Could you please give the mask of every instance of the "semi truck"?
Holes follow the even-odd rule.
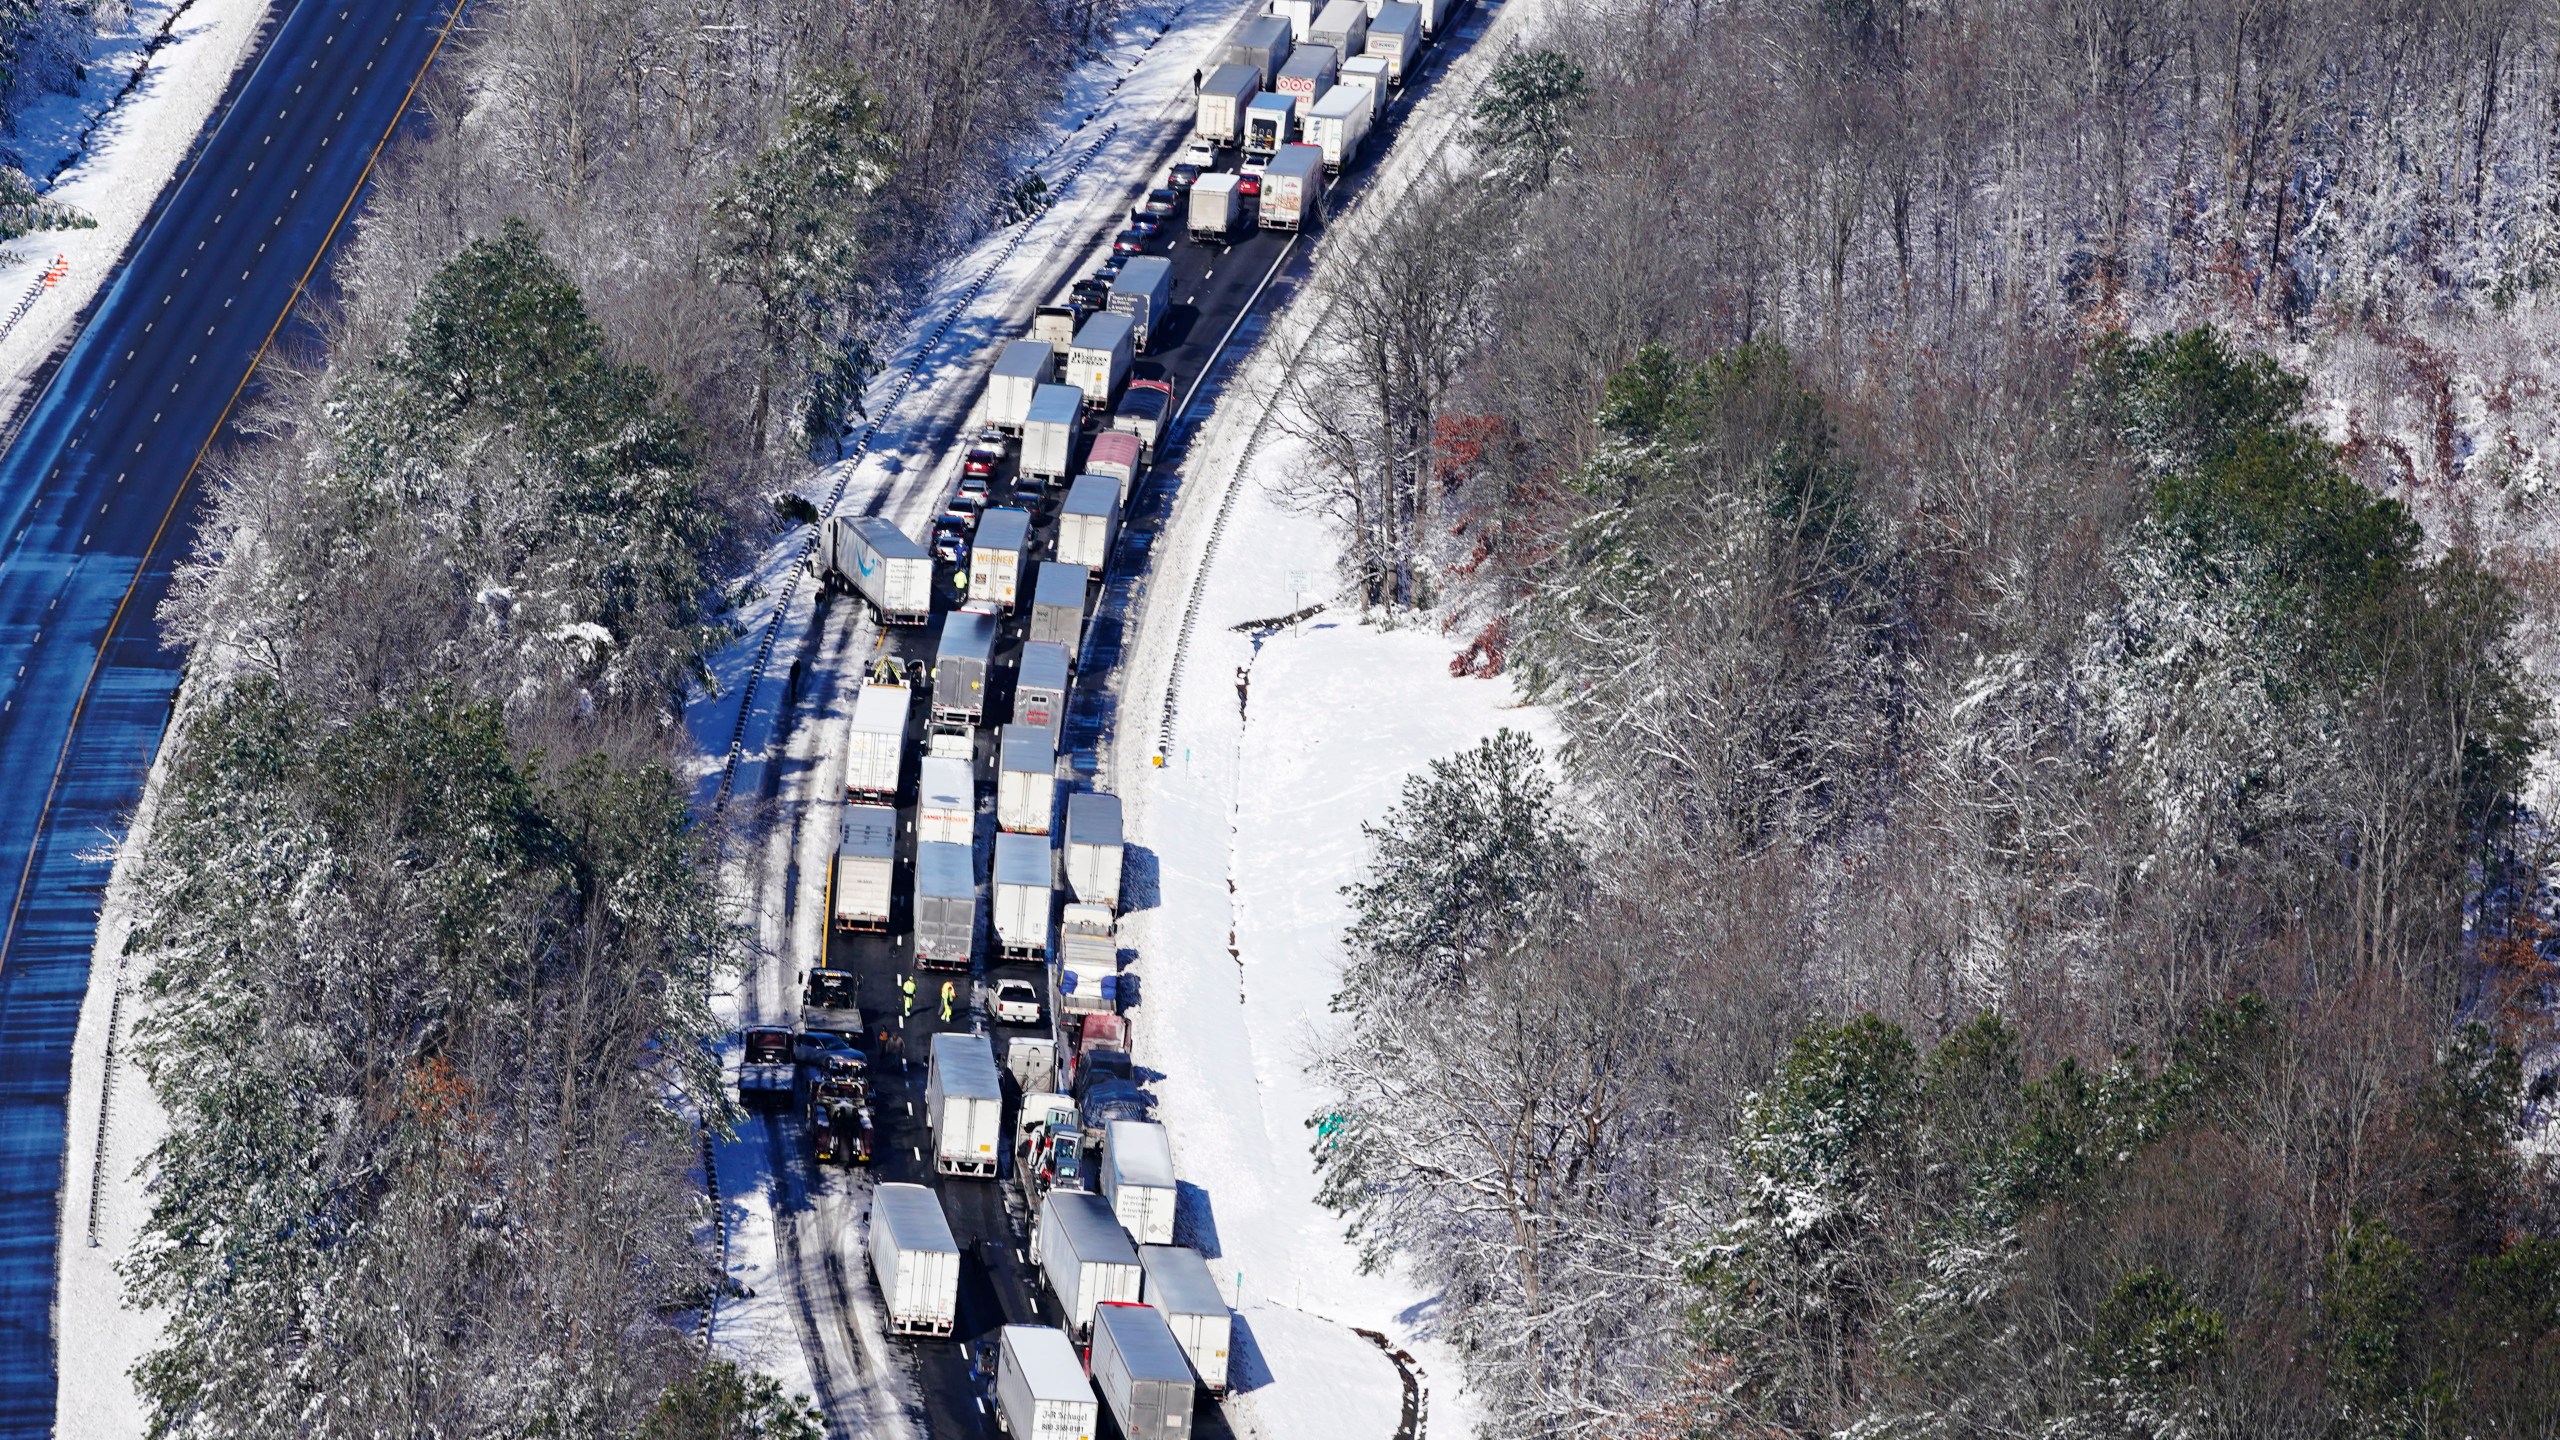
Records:
[[[1100,1433],[1097,1397],[1072,1341],[1061,1331],[1047,1326],[1007,1325],[1000,1329],[996,1379],[997,1408],[1007,1433],[1023,1440],[1091,1440]]]
[[[1110,1304],[1099,1308],[1093,1327],[1090,1370],[1103,1402],[1124,1436],[1171,1437],[1188,1436],[1197,1391],[1189,1360],[1162,1315],[1145,1304]]]
[[[900,788],[912,694],[907,684],[876,679],[859,688],[848,724],[845,784],[846,799],[868,801],[894,797]]]
[[[1247,108],[1242,149],[1249,162],[1267,162],[1276,151],[1291,140],[1295,103],[1288,97],[1266,93],[1256,97]],[[1267,192],[1263,204],[1268,203]]]
[[[830,909],[835,929],[869,931],[886,930],[890,917],[898,824],[895,808],[882,805],[860,804],[844,806],[838,849],[831,878]]]
[[[1078,903],[1064,906],[1061,913],[1059,957],[1053,982],[1057,995],[1057,1009],[1064,1015],[1086,1015],[1111,1012],[1115,1007],[1112,982],[1117,970],[1117,942],[1113,912],[1105,906]]]
[[[1263,15],[1246,21],[1236,30],[1221,57],[1223,64],[1245,66],[1254,70],[1257,90],[1269,90],[1289,56],[1294,41],[1287,20]]]
[[[1081,647],[1087,591],[1091,573],[1085,566],[1052,561],[1040,565],[1034,587],[1027,639],[1061,644],[1072,653]]]
[[[1002,1087],[990,1041],[983,1035],[947,1032],[933,1035],[927,1090],[928,1117],[936,1147],[936,1170],[944,1176],[991,1177],[997,1173],[1002,1132]]]
[[[1048,344],[1035,338],[1008,342],[1001,351],[991,375],[986,404],[986,422],[1018,435],[1027,421],[1031,399],[1039,386],[1053,381],[1059,353]]]
[[[1233,1315],[1200,1253],[1188,1247],[1140,1245],[1139,1252],[1142,1271],[1142,1300],[1162,1314],[1185,1353],[1200,1384],[1214,1395],[1223,1395],[1228,1387],[1228,1360],[1232,1345]]]
[[[1082,565],[1098,573],[1106,570],[1120,522],[1120,486],[1114,477],[1088,471],[1072,483],[1060,508],[1055,544],[1056,558],[1062,562]]]
[[[1359,87],[1367,92],[1370,98],[1369,122],[1373,125],[1384,117],[1390,91],[1386,61],[1376,56],[1364,55],[1345,61],[1341,68],[1337,88]]]
[[[1099,792],[1080,792],[1070,796],[1066,811],[1064,863],[1069,893],[1080,903],[1102,905],[1116,911],[1120,898],[1123,863],[1123,832],[1121,804],[1117,796]]]
[[[1117,484],[1124,509],[1134,488],[1147,446],[1144,437],[1135,430],[1117,428],[1096,436],[1086,463],[1085,474],[1110,476]]]
[[[824,587],[852,592],[868,602],[885,624],[922,624],[930,619],[933,560],[928,550],[884,518],[875,516],[835,517],[819,527],[820,544],[811,552],[811,568]]]
[[[915,1184],[885,1183],[875,1188],[869,1223],[870,1259],[895,1334],[948,1336],[954,1327],[961,1252],[933,1191]]]
[[[1085,408],[1109,408],[1129,374],[1134,355],[1135,324],[1126,314],[1099,312],[1084,322],[1068,354],[1065,375],[1067,384],[1080,390]],[[1061,477],[1068,471],[1061,469],[1054,474]]]
[[[1053,480],[1062,479],[1073,472],[1085,393],[1074,384],[1061,383],[1038,386],[1026,422],[1019,465],[1022,474]]]
[[[1330,0],[1319,12],[1308,33],[1308,43],[1330,46],[1338,56],[1349,57],[1366,53],[1365,43],[1370,26],[1369,12],[1362,0]]]
[[[1173,1242],[1177,1189],[1167,1130],[1155,1121],[1113,1121],[1106,1127],[1101,1170],[1101,1190],[1128,1234],[1141,1244],[1168,1244]]]
[[[1287,20],[1292,28],[1293,42],[1303,42],[1318,10],[1318,0],[1272,0],[1267,12],[1273,16]]]
[[[1244,110],[1262,89],[1262,76],[1256,65],[1228,63],[1215,66],[1204,79],[1196,96],[1195,135],[1216,145],[1233,146],[1241,141]]]
[[[1054,643],[1026,643],[1021,649],[1017,667],[1012,720],[1015,724],[1039,726],[1062,738],[1070,681],[1071,657],[1066,649]]]
[[[987,510],[979,521],[970,557],[969,591],[970,599],[1010,610],[1017,602],[1019,581],[1030,545],[1031,517],[1024,509],[998,507]]]
[[[944,842],[918,843],[913,888],[914,957],[919,967],[966,970],[971,966],[975,952],[977,903],[974,859],[971,846]]]
[[[964,609],[947,615],[938,645],[932,673],[932,718],[937,722],[975,726],[981,721],[998,625],[994,615]]]
[[[1306,143],[1320,150],[1327,171],[1336,173],[1357,158],[1370,124],[1373,101],[1367,86],[1346,81],[1331,90],[1309,110],[1304,131]]]
[[[1421,12],[1417,6],[1404,0],[1390,0],[1382,5],[1369,25],[1365,44],[1359,53],[1385,60],[1390,84],[1400,87],[1416,69],[1424,36]]]
[[[1048,837],[1035,834],[999,833],[996,838],[992,892],[992,910],[999,951],[1003,958],[1047,961],[1054,892],[1055,861]]]
[[[1142,1279],[1135,1248],[1101,1195],[1053,1187],[1043,1198],[1032,1238],[1031,1259],[1038,1265],[1071,1335],[1081,1338],[1091,1330],[1097,1308],[1106,1301],[1136,1302]]]
[[[1045,837],[1051,832],[1056,805],[1056,732],[1048,727],[1011,723],[1001,728],[998,750],[997,820],[1001,832]]]
[[[741,1035],[741,1061],[737,1082],[740,1105],[753,1109],[787,1107],[795,1089],[795,1067],[792,1032],[786,1027],[764,1026],[747,1028]]]
[[[1132,345],[1136,353],[1150,350],[1154,336],[1162,327],[1171,303],[1171,261],[1163,256],[1142,255],[1129,259],[1112,283],[1108,295],[1108,312],[1129,316],[1132,324]]]
[[[1284,145],[1266,168],[1257,222],[1264,229],[1301,230],[1312,226],[1320,211],[1324,182],[1324,154],[1316,145]],[[1335,0],[1336,4],[1350,3],[1354,0]]]
[[[1242,200],[1239,190],[1239,177],[1231,172],[1211,172],[1200,177],[1191,190],[1187,205],[1187,226],[1192,239],[1201,243],[1224,243],[1241,228]]]
[[[921,763],[918,796],[917,831],[919,843],[947,843],[969,846],[974,840],[976,806],[970,760],[953,757],[929,757]]]
[[[1281,72],[1272,92],[1291,100],[1293,119],[1302,124],[1308,108],[1334,84],[1338,63],[1337,52],[1327,45],[1310,44],[1297,47]]]
[[[1081,315],[1076,307],[1070,304],[1041,306],[1036,309],[1029,338],[1050,345],[1056,361],[1063,362]]]

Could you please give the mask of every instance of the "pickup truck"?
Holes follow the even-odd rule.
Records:
[[[993,1014],[998,1023],[1029,1025],[1038,1024],[1042,1017],[1042,1005],[1038,990],[1028,981],[1020,979],[1004,979],[997,982],[993,997]]]

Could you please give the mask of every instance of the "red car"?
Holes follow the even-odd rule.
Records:
[[[1262,187],[1261,174],[1253,172],[1241,172],[1239,176],[1236,190],[1238,195],[1246,197],[1258,197]]]
[[[994,475],[1002,460],[1001,454],[983,450],[971,450],[964,461],[964,475],[971,478],[986,478]]]

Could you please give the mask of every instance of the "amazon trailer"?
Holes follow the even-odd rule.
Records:
[[[1120,524],[1120,491],[1114,477],[1088,472],[1074,480],[1061,507],[1056,538],[1056,558],[1061,562],[1080,565],[1100,574],[1107,566]]]
[[[912,890],[915,932],[914,954],[919,967],[967,970],[975,954],[977,903],[974,857],[970,845],[944,842],[918,843]]]
[[[831,911],[834,927],[840,930],[877,931],[887,929],[890,918],[898,824],[895,808],[883,805],[859,804],[844,806],[839,845],[831,878]]]
[[[1246,21],[1236,30],[1221,57],[1223,64],[1249,67],[1254,71],[1257,90],[1269,89],[1290,54],[1293,42],[1290,26],[1286,20],[1265,16]]]
[[[912,692],[903,684],[871,684],[860,687],[848,726],[845,789],[848,800],[875,800],[893,798],[900,788]]]
[[[1370,27],[1369,13],[1363,0],[1328,0],[1309,29],[1308,43],[1330,46],[1338,56],[1349,57],[1367,53],[1365,44]]]
[[[1191,190],[1187,204],[1187,224],[1192,240],[1201,243],[1224,243],[1239,227],[1242,211],[1242,198],[1239,191],[1239,177],[1231,172],[1211,172],[1200,177]]]
[[[1065,647],[1052,643],[1027,643],[1021,648],[1014,693],[1013,724],[1045,728],[1055,736],[1062,735],[1070,681],[1071,657]]]
[[[1048,1326],[1008,1325],[1000,1329],[996,1384],[997,1406],[1006,1431],[1022,1440],[1090,1440],[1099,1433],[1098,1400],[1073,1343],[1063,1332]]]
[[[966,610],[953,612],[946,617],[932,672],[932,719],[938,723],[976,725],[981,722],[997,630],[996,616]]]
[[[1140,1244],[1170,1244],[1173,1238],[1177,1189],[1167,1130],[1159,1123],[1140,1120],[1116,1120],[1106,1126],[1100,1187],[1125,1230]]]
[[[1050,345],[1036,338],[1008,342],[1000,353],[990,378],[986,404],[986,421],[1013,434],[1020,434],[1028,419],[1031,401],[1039,386],[1054,381],[1058,354]]]
[[[1390,88],[1386,60],[1372,55],[1365,55],[1345,61],[1341,68],[1337,90],[1357,87],[1367,92],[1370,102],[1368,120],[1372,124],[1383,118],[1387,106]]]
[[[1069,797],[1066,814],[1064,860],[1069,891],[1077,902],[1107,906],[1116,911],[1119,904],[1123,866],[1123,833],[1121,805],[1117,796],[1098,792],[1078,792]]]
[[[1266,169],[1258,223],[1265,229],[1301,230],[1310,227],[1319,214],[1325,180],[1323,151],[1312,145],[1291,145],[1283,147]]]
[[[1051,1190],[1043,1199],[1030,1251],[1065,1319],[1067,1332],[1080,1339],[1089,1332],[1098,1306],[1105,1302],[1136,1302],[1142,1279],[1135,1248],[1102,1196],[1080,1191]]]
[[[1117,946],[1114,913],[1107,907],[1090,904],[1066,904],[1061,914],[1059,958],[1052,971],[1057,1011],[1067,1015],[1111,1014],[1117,1007],[1108,982],[1117,975]]]
[[[1069,352],[1065,371],[1066,383],[1080,390],[1085,407],[1107,409],[1128,377],[1134,354],[1135,324],[1128,315],[1103,311],[1086,320]]]
[[[1023,509],[999,507],[986,510],[978,522],[970,555],[969,598],[1010,610],[1017,602],[1019,582],[1030,543],[1032,517]]]
[[[1223,1395],[1228,1387],[1228,1362],[1232,1339],[1232,1313],[1201,1255],[1193,1248],[1170,1246],[1141,1246],[1142,1301],[1160,1311],[1188,1358],[1200,1383],[1214,1395]]]
[[[1064,645],[1072,653],[1080,647],[1085,616],[1086,593],[1091,572],[1083,566],[1053,561],[1040,565],[1034,591],[1027,639]]]
[[[1255,64],[1226,63],[1214,67],[1203,80],[1196,96],[1195,135],[1216,145],[1234,146],[1240,142],[1245,108],[1262,89],[1263,77]]]
[[[1380,6],[1375,18],[1369,25],[1365,45],[1359,53],[1385,60],[1390,84],[1399,87],[1416,71],[1424,33],[1421,12],[1417,6],[1404,0],[1389,0]]]
[[[1132,343],[1136,353],[1146,353],[1152,346],[1152,337],[1162,327],[1170,306],[1171,262],[1165,256],[1141,255],[1129,259],[1109,287],[1107,303],[1108,312],[1128,316],[1132,323]]]
[[[1305,128],[1306,142],[1320,151],[1327,172],[1337,173],[1357,157],[1368,132],[1373,104],[1368,87],[1346,81],[1330,91],[1308,111]]]
[[[1001,833],[996,836],[992,907],[999,950],[1002,958],[1048,961],[1055,867],[1052,848],[1046,835]]]
[[[1019,465],[1022,474],[1053,480],[1062,479],[1073,471],[1085,394],[1077,386],[1063,383],[1038,386],[1027,418]]]
[[[1144,1304],[1113,1304],[1100,1307],[1093,1326],[1091,1368],[1095,1384],[1124,1437],[1172,1437],[1188,1435],[1197,1394],[1190,1361],[1163,1316]]]
[[[898,1334],[948,1336],[954,1328],[961,1253],[934,1192],[917,1184],[887,1183],[876,1186],[869,1224],[869,1250],[874,1272],[890,1318],[890,1329]]]
[[[1267,93],[1256,97],[1247,108],[1242,148],[1248,160],[1265,161],[1292,139],[1295,102],[1289,97]],[[1266,188],[1264,204],[1268,204]]]
[[[820,527],[820,544],[811,556],[812,567],[823,586],[855,593],[871,604],[885,624],[923,624],[930,619],[933,560],[928,550],[884,518],[875,516],[838,517]]]
[[[970,846],[974,839],[976,806],[971,761],[955,757],[930,757],[922,762],[918,798],[917,832],[920,843],[943,843]]]
[[[940,1174],[969,1177],[994,1177],[1002,1138],[1002,1085],[989,1038],[983,1035],[947,1032],[933,1035],[927,1093],[928,1115],[936,1145],[936,1168]]]
[[[1046,727],[1012,723],[1000,732],[997,817],[1001,832],[1045,836],[1052,830],[1056,796],[1056,732]]]
[[[1087,461],[1085,473],[1111,476],[1117,483],[1122,505],[1126,506],[1140,472],[1146,444],[1143,438],[1132,430],[1116,428],[1096,437]],[[1142,393],[1133,387],[1131,395]]]

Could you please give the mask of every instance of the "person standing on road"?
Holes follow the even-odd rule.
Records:
[[[1249,668],[1240,665],[1236,672],[1236,690],[1238,697],[1240,720],[1245,718],[1247,705],[1249,686]]]
[[[941,985],[941,1020],[945,1023],[952,1022],[956,990],[954,982],[947,980]]]
[[[911,1019],[913,1011],[916,987],[913,976],[901,974],[900,989],[902,993],[902,1019]]]

